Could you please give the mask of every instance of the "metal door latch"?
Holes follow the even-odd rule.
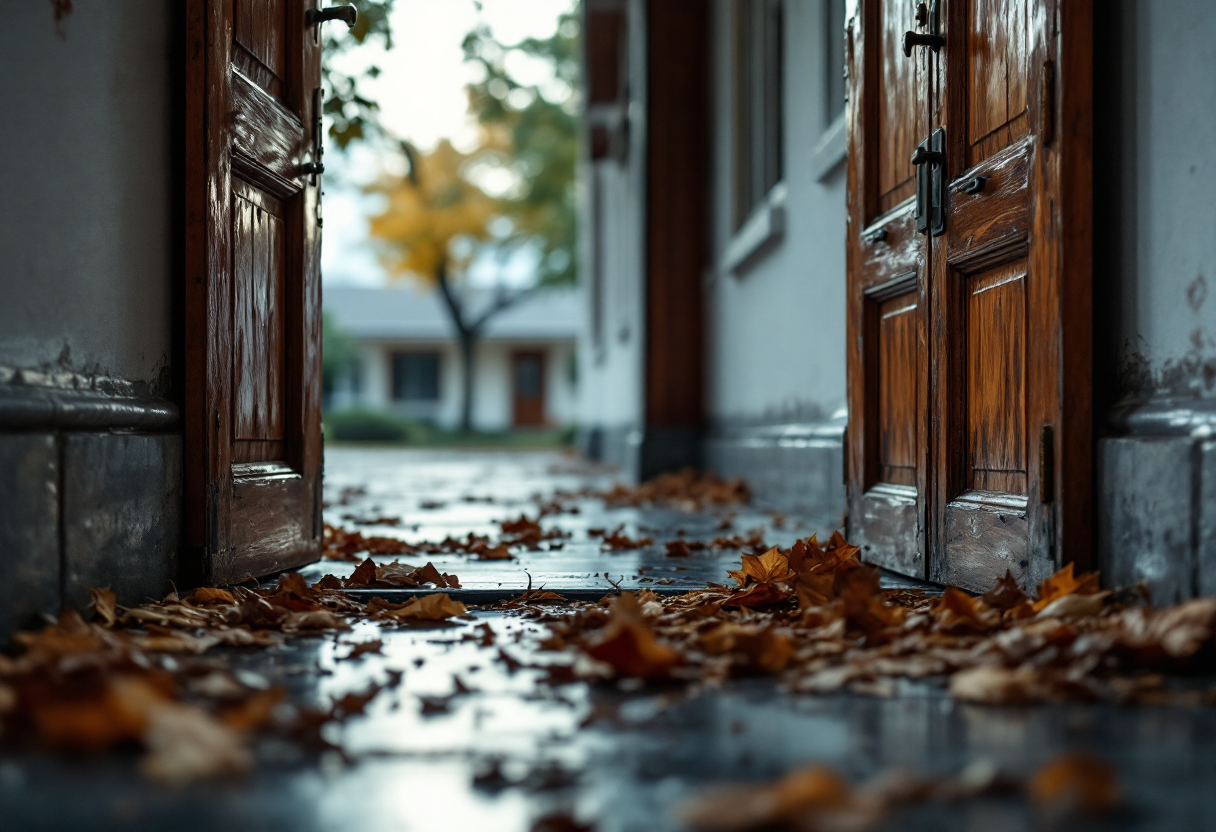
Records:
[[[915,208],[916,228],[919,233],[929,232],[934,236],[939,236],[945,232],[946,191],[945,150],[945,128],[937,128],[928,138],[917,146],[910,160],[916,168],[916,195]]]
[[[912,31],[905,32],[902,39],[902,49],[905,56],[910,58],[915,47],[920,46],[927,47],[938,53],[945,44],[945,39],[940,32],[939,0],[932,0],[928,6],[923,2],[918,4],[916,10],[916,22],[919,27],[928,25],[929,31],[928,35]]]

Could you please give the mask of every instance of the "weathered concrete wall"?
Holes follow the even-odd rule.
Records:
[[[1113,0],[1102,5],[1095,22],[1095,412],[1099,420],[1097,533],[1099,562],[1110,585],[1146,581],[1158,602],[1216,592],[1216,445],[1210,441],[1216,426],[1216,177],[1216,38],[1216,4],[1203,0]]]
[[[1216,14],[1216,5],[1208,0],[1112,0],[1097,10],[1095,38],[1095,289],[1100,407],[1124,395],[1178,394],[1216,397],[1216,192]]]
[[[0,147],[0,366],[62,370],[89,375],[112,376],[161,388],[170,353],[171,232],[176,210],[172,202],[173,160],[170,149],[172,99],[181,89],[171,76],[174,4],[159,0],[76,0],[58,22],[50,2],[0,0],[0,109],[5,118]]]

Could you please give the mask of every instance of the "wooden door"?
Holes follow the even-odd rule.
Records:
[[[914,6],[907,0],[866,0],[856,4],[847,29],[849,151],[847,169],[848,217],[848,318],[847,335],[849,424],[846,449],[849,534],[868,560],[908,575],[924,575],[926,567],[927,524],[928,420],[927,278],[932,238],[917,233],[915,212],[916,172],[911,162],[912,150],[929,131],[929,62],[924,54],[906,60],[900,51],[903,32],[915,27]]]
[[[1023,583],[1036,584],[1067,560],[1086,565],[1090,558],[1092,453],[1091,172],[1092,4],[1087,0],[951,0],[940,10],[945,44],[937,58],[933,125],[945,128],[948,219],[932,265],[934,507],[935,553],[932,578],[977,589],[988,587],[1008,569]]]
[[[1064,560],[1089,561],[1091,469],[1090,149],[1091,5],[1051,0],[857,0],[848,24],[850,158],[848,187],[849,377],[848,491],[850,533],[873,561],[907,574],[983,589],[1009,569],[1023,582],[1037,582]],[[912,154],[919,145],[925,152],[913,175]],[[915,42],[901,49],[905,31]]]
[[[544,353],[540,351],[516,351],[512,356],[513,418],[514,427],[538,427],[546,424],[545,380],[546,361]]]
[[[320,158],[320,48],[315,26],[306,25],[306,14],[316,0],[187,0],[186,193],[187,203],[184,378],[186,572],[197,579],[224,583],[266,574],[316,559],[320,551],[321,432],[319,175],[306,167]]]

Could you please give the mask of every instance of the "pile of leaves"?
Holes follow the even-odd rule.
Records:
[[[223,662],[203,656],[216,646],[268,647],[293,634],[348,630],[353,619],[374,620],[388,627],[442,621],[466,614],[465,606],[443,593],[428,594],[398,605],[375,598],[363,605],[335,587],[331,575],[312,588],[298,573],[288,573],[271,588],[199,588],[183,598],[174,593],[161,602],[130,608],[118,607],[112,590],[92,590],[93,621],[72,610],[40,631],[15,634],[16,657],[0,656],[0,738],[27,746],[88,752],[140,746],[145,752],[140,765],[147,777],[170,784],[246,770],[251,764],[250,741],[257,732],[273,731],[304,744],[324,746],[320,732],[323,725],[359,714],[382,686],[334,700],[327,709],[301,708],[290,705],[283,689],[253,674],[231,672]],[[396,564],[373,569],[368,582],[393,586]],[[439,575],[429,563],[438,585],[459,585],[454,576]],[[379,642],[354,646],[353,656],[379,646]],[[401,682],[399,672],[385,685],[391,687]]]
[[[549,513],[570,510],[571,501],[582,498],[598,499],[613,507],[672,507],[692,512],[750,504],[752,492],[741,478],[722,479],[709,472],[699,472],[692,468],[686,468],[681,471],[661,474],[639,485],[617,484],[606,490],[586,489],[576,492],[558,491],[547,505]]]
[[[538,520],[533,520],[521,514],[519,518],[501,521],[502,533],[497,541],[492,541],[489,536],[470,533],[461,538],[447,537],[440,541],[424,541],[413,543],[390,537],[367,536],[355,531],[349,531],[327,523],[324,527],[323,554],[324,559],[357,562],[374,555],[455,554],[468,555],[480,560],[510,560],[512,547],[533,550],[539,548],[543,541],[549,549],[560,548],[562,539],[569,537],[570,533],[557,528],[543,529]]]
[[[1216,598],[1199,599],[1163,609],[1151,609],[1141,596],[1100,591],[1096,572],[1077,576],[1071,564],[1041,584],[1035,597],[1027,596],[1009,573],[981,598],[952,587],[936,598],[918,590],[881,588],[878,570],[859,561],[859,550],[837,534],[822,548],[813,536],[784,551],[774,547],[761,555],[743,554],[741,568],[730,573],[735,586],[715,585],[677,597],[662,597],[645,590],[635,596],[627,593],[552,621],[546,648],[575,650],[593,661],[584,668],[589,676],[708,681],[755,674],[779,674],[794,690],[815,693],[846,691],[892,696],[900,679],[943,679],[956,700],[1001,704],[1083,699],[1145,702],[1216,701],[1216,691],[1173,690],[1167,675],[1211,671],[1216,653]]]

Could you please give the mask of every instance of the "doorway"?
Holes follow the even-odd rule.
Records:
[[[512,353],[512,425],[517,428],[527,428],[542,427],[546,424],[546,407],[545,384],[546,357],[544,352],[536,350],[520,350]]]

